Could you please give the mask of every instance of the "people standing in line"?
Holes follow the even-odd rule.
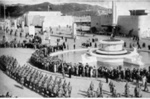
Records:
[[[82,76],[83,67],[81,62],[79,65],[79,76]]]
[[[90,77],[93,77],[93,69],[94,68],[90,67]]]
[[[145,75],[144,87],[144,91],[149,92],[149,90],[147,84],[147,79]]]
[[[85,67],[83,67],[82,76],[83,77],[85,77]]]
[[[105,69],[105,73],[104,76],[105,74],[106,83],[108,83],[108,71],[109,70]]]
[[[53,67],[54,67],[54,73],[56,73],[57,69],[57,65],[55,63]]]
[[[76,74],[76,76],[79,76],[79,69],[77,64],[75,68]]]
[[[143,75],[142,80],[142,85],[144,86],[146,81],[146,77],[147,76]]]
[[[72,72],[72,68],[70,64],[69,66],[69,78],[71,78]]]

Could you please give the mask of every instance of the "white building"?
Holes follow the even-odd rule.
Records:
[[[132,35],[138,36],[142,38],[145,38],[147,36],[148,38],[148,36],[150,37],[148,34],[150,34],[150,24],[149,26],[150,20],[150,16],[145,14],[145,12],[142,16],[141,9],[139,15],[138,13],[134,13],[134,16],[132,12],[131,11],[131,15],[122,16],[118,16],[118,24],[121,28],[120,32],[126,34],[130,33],[128,32],[132,30],[132,32],[133,30]]]
[[[46,11],[28,11],[30,12],[26,13],[26,22],[25,23],[27,26],[32,25],[38,25],[42,26],[42,22],[44,21],[44,17],[45,18],[53,16],[60,16],[63,14],[59,11],[48,11],[50,12]]]

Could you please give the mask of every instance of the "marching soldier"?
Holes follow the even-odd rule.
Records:
[[[52,92],[52,97],[56,97],[58,92],[58,86],[55,82]]]
[[[112,81],[111,80],[109,84],[110,92],[111,94],[113,91],[112,87],[113,85]]]
[[[97,90],[97,97],[103,97],[103,93],[102,88],[103,84],[101,82],[100,80],[99,87]]]
[[[134,90],[135,97],[142,97],[141,93],[141,89],[140,84],[137,84]]]
[[[129,97],[130,89],[129,91],[130,85],[129,87],[128,81],[125,86],[125,96],[128,97]]]
[[[63,85],[64,96],[68,95],[67,94],[67,84],[65,79]]]
[[[63,90],[62,86],[60,87],[59,88],[57,97],[61,98],[62,96],[63,98]]]
[[[116,89],[115,88],[112,94],[112,97],[117,97]]]
[[[24,80],[24,76],[22,74],[21,81],[22,88],[23,90]]]
[[[52,91],[53,85],[51,80],[51,83],[48,84],[48,89],[47,87],[48,91],[48,96],[51,97],[52,97]]]
[[[68,92],[70,98],[71,96],[72,86],[70,85],[70,81],[68,84]]]
[[[90,97],[95,97],[94,89],[94,85],[91,81],[90,88],[89,86],[87,93],[89,98]]]

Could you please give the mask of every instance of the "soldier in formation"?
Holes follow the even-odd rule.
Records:
[[[5,72],[11,77],[20,83],[23,89],[23,86],[25,86],[33,90],[33,91],[37,91],[37,92],[45,97],[71,97],[72,86],[71,85],[69,81],[68,85],[65,79],[63,83],[61,78],[55,77],[55,80],[53,80],[53,77],[49,75],[43,73],[35,68],[34,68],[28,64],[22,66],[18,65],[18,63],[16,59],[12,57],[6,56],[1,56],[0,59],[0,64],[3,64],[5,68],[6,66],[6,70]]]
[[[91,82],[90,87],[88,89],[87,93],[88,97],[91,97],[89,98],[95,97],[94,86],[93,82]]]
[[[102,87],[103,85],[100,80],[99,85],[99,87],[97,89],[97,97],[103,97],[103,90]]]
[[[129,97],[130,89],[129,91],[130,85],[129,87],[128,81],[125,85],[125,97]]]
[[[141,87],[140,84],[137,84],[134,90],[134,94],[136,98],[137,97],[138,99],[138,97],[142,97],[141,91]]]

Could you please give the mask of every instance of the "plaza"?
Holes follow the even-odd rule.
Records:
[[[94,83],[95,91],[98,86],[99,81],[102,81],[103,85],[104,93],[104,97],[110,97],[111,94],[109,92],[109,87],[108,83],[105,83],[105,78],[99,78],[91,77],[93,78],[86,77],[82,77],[74,76],[70,79],[66,73],[66,77],[65,78],[67,82],[71,82],[71,84],[73,88],[71,97],[87,97],[87,95],[86,93],[91,81]],[[1,91],[2,94],[7,92],[7,91],[11,92],[14,96],[23,97],[41,97],[43,96],[39,96],[37,93],[33,92],[27,88],[21,89],[18,87],[16,86],[21,86],[21,85],[17,83],[17,82],[10,78],[4,73],[1,70],[1,79],[4,79],[2,80],[1,81],[1,86],[0,86],[2,90]],[[35,51],[34,49],[26,48],[1,48],[0,51],[1,52],[0,54],[3,55],[10,55],[16,58],[21,66],[24,64],[28,63],[29,59],[34,51]],[[81,61],[81,54],[85,53],[85,51],[78,52],[68,52],[68,55],[67,55],[63,58],[68,62],[79,63],[77,62]],[[78,42],[77,41],[76,46],[77,46],[75,50],[79,50],[83,49],[85,50],[88,48],[82,48],[81,45],[82,45],[81,42],[85,42],[87,39],[92,38],[93,38],[93,35],[87,35],[87,33],[85,37],[79,36],[79,39],[83,40]],[[120,82],[113,80],[112,80],[116,86],[116,88],[118,93],[123,94],[124,92],[124,88],[121,86],[125,86],[125,82]],[[40,70],[43,71],[45,73],[62,78],[62,76],[60,73],[56,73],[50,72],[44,70]],[[129,38],[120,37],[116,37],[116,38],[120,38],[127,42],[127,44],[132,43],[132,40]],[[73,50],[73,46],[72,45],[73,39],[68,39],[69,45],[69,50]],[[134,94],[133,92],[135,85],[135,84],[131,82],[130,84],[131,88],[130,91],[132,92],[129,94]],[[107,36],[95,35],[99,39],[110,38]],[[149,93],[147,92],[142,91],[143,98],[144,97],[149,97]],[[60,35],[58,36],[53,36],[51,37],[55,40],[57,38],[61,37]],[[150,53],[148,51],[148,49],[144,48],[143,50],[147,50],[147,51],[146,53]],[[149,66],[149,62],[147,60],[147,67]],[[147,54],[145,54],[143,55],[148,58]],[[8,84],[3,82],[9,82]],[[30,93],[31,94],[27,94],[29,91]],[[23,93],[27,93],[25,94],[21,94]],[[148,44],[148,42],[145,43]],[[16,37],[19,38],[21,37]],[[144,39],[143,42],[145,41]],[[119,88],[122,87],[121,89]],[[62,36],[64,36],[63,34]],[[11,40],[10,38],[9,40]],[[122,97],[124,97],[123,95]],[[8,36],[9,38],[9,35]],[[70,58],[67,58],[68,57]],[[76,61],[73,61],[74,60]]]
[[[120,2],[111,1],[112,14],[108,8],[108,12],[104,12],[100,15],[94,16],[86,15],[88,16],[71,16],[58,11],[34,11],[30,11],[17,18],[8,18],[0,23],[0,90],[0,97],[37,98],[41,98],[45,97],[52,98],[58,97],[63,98],[118,98],[116,97],[125,98],[137,97],[144,98],[150,98],[150,45],[149,24],[149,13],[144,9],[134,10],[128,9],[129,15],[119,15],[117,8]]]

